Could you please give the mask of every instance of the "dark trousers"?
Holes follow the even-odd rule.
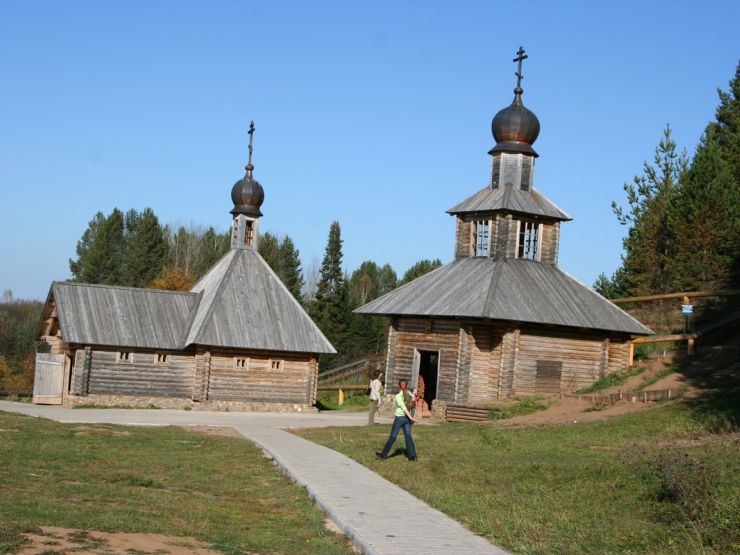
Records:
[[[416,459],[416,451],[411,432],[411,421],[405,416],[396,416],[393,422],[390,435],[381,453],[383,457],[387,456],[395,441],[400,430],[403,429],[406,447],[407,456],[411,459]]]

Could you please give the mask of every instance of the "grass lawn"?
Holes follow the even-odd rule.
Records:
[[[300,431],[304,437],[346,454],[497,544],[518,553],[724,553],[740,551],[740,489],[740,446],[737,433],[710,434],[707,430],[717,424],[690,411],[683,402],[674,402],[662,407],[601,422],[531,428],[506,428],[495,422],[478,425],[462,423],[414,427],[414,435],[420,461],[409,464],[402,455],[380,462],[373,456],[387,438],[388,426]],[[401,436],[396,445],[404,446]]]
[[[226,553],[337,554],[351,553],[346,539],[324,528],[324,515],[309,499],[305,490],[284,475],[249,442],[236,438],[200,435],[177,428],[120,427],[109,425],[60,424],[47,420],[0,412],[0,553],[14,552],[22,532],[45,526],[107,531],[143,532],[195,537]]]

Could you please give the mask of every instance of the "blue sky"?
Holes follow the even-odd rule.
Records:
[[[75,256],[75,245],[96,211],[151,207],[164,223],[229,228],[230,186],[244,174],[249,119],[255,119],[255,176],[266,190],[261,229],[294,238],[306,268],[321,261],[331,220],[341,222],[346,270],[352,271],[365,259],[391,264],[399,275],[420,258],[452,259],[455,222],[444,211],[483,187],[490,177],[491,117],[513,99],[515,50],[522,44],[530,56],[524,63],[524,102],[541,120],[534,186],[575,218],[562,228],[560,266],[589,286],[600,272],[610,273],[618,267],[623,230],[610,211],[611,200],[623,201],[622,184],[640,172],[669,122],[679,145],[692,153],[717,104],[716,87],[726,88],[740,56],[739,2],[339,2],[39,2],[6,0],[0,4],[0,290],[11,289],[18,298],[44,298],[52,280],[69,278],[68,258]]]

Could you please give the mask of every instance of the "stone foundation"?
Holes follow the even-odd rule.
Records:
[[[442,400],[436,399],[432,402],[431,413],[431,417],[432,419],[444,421],[446,418],[446,413],[447,403]]]
[[[248,402],[209,400],[197,402],[190,399],[159,397],[147,397],[116,395],[108,395],[92,394],[84,396],[65,395],[62,406],[69,407],[93,407],[171,409],[182,410],[207,411],[263,412],[273,412],[286,413],[290,412],[307,413],[315,413],[319,411],[312,406],[288,403]]]

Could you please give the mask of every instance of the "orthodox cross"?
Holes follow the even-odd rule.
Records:
[[[250,137],[249,141],[248,152],[249,152],[248,157],[248,163],[246,168],[248,176],[251,180],[253,168],[252,160],[253,146],[253,137],[255,129],[253,119],[250,124],[248,133]]]
[[[517,83],[516,88],[521,90],[521,81],[523,77],[522,74],[522,61],[528,58],[528,55],[526,55],[524,50],[521,45],[517,53],[517,58],[513,59],[514,62],[518,62],[518,69],[515,74],[517,77]]]

